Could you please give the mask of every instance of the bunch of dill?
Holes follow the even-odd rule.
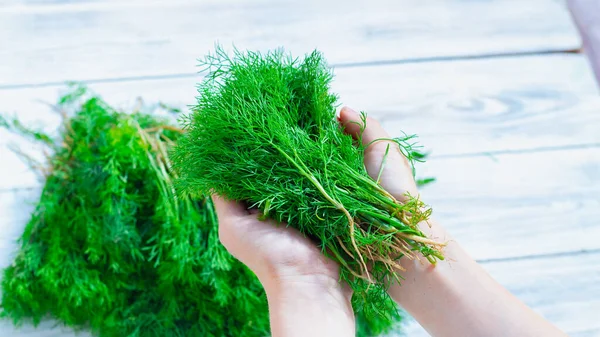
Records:
[[[14,320],[15,324],[32,321],[36,324],[49,315],[67,325],[82,328],[89,327],[97,336],[203,336],[266,336],[269,330],[266,300],[261,286],[254,274],[227,253],[218,240],[216,216],[209,198],[176,198],[172,183],[174,177],[169,168],[168,150],[181,135],[181,131],[156,116],[140,112],[128,114],[114,110],[98,97],[81,96],[85,90],[78,89],[61,99],[59,108],[77,107],[75,113],[66,115],[58,138],[27,128],[16,120],[3,119],[1,124],[24,136],[43,142],[53,153],[46,167],[46,179],[40,198],[20,240],[21,247],[12,264],[3,272],[1,316]]]
[[[179,176],[178,185],[183,192],[196,196],[217,193],[229,199],[245,201],[271,218],[297,228],[320,245],[322,252],[341,264],[341,281],[348,282],[354,291],[353,304],[357,311],[364,312],[366,317],[389,317],[389,298],[386,289],[394,279],[400,281],[395,271],[402,270],[397,260],[404,256],[412,258],[419,252],[432,263],[441,258],[441,244],[427,238],[418,228],[417,224],[428,219],[430,211],[417,197],[407,195],[406,200],[398,201],[368,175],[364,165],[364,145],[344,133],[335,119],[337,97],[329,91],[332,74],[321,54],[316,51],[302,59],[294,58],[280,50],[264,53],[235,51],[232,58],[219,46],[215,53],[205,58],[207,77],[198,87],[199,97],[193,111],[184,121],[186,133],[175,148],[172,159]],[[414,161],[410,137],[394,139],[395,144],[410,161]],[[367,119],[363,113],[363,127]]]
[[[100,98],[89,93],[82,87],[77,87],[60,99],[57,108],[63,113],[63,121],[58,137],[27,127],[15,119],[0,119],[0,126],[45,145],[52,153],[46,166],[23,158],[45,174],[45,183],[40,198],[20,240],[21,246],[12,265],[3,271],[1,317],[12,319],[17,324],[32,321],[36,324],[49,315],[68,326],[91,329],[94,335],[110,337],[181,336],[199,337],[212,336],[265,337],[269,332],[267,304],[262,286],[252,272],[231,256],[219,242],[216,218],[210,198],[176,198],[173,181],[176,177],[170,169],[168,151],[181,137],[181,130],[149,112],[124,113],[111,108]],[[357,336],[372,336],[389,330],[401,318],[392,300],[383,299],[392,321],[358,314],[357,319]]]

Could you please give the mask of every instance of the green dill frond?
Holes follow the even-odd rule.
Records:
[[[98,97],[91,95],[82,86],[75,86],[72,92],[61,98],[58,106],[61,111],[76,110],[64,118],[58,139],[54,139],[41,131],[28,128],[15,120],[0,118],[1,126],[25,137],[45,144],[52,154],[44,168],[46,179],[40,198],[20,240],[20,248],[12,265],[5,270],[2,279],[2,300],[0,316],[11,319],[17,324],[30,321],[36,324],[49,315],[66,325],[80,328],[89,327],[95,335],[108,337],[183,336],[240,336],[255,337],[267,335],[269,330],[267,304],[261,285],[252,272],[231,256],[219,242],[215,212],[209,198],[177,198],[167,152],[181,136],[181,130],[153,114],[141,112],[130,114],[114,110]]]
[[[215,192],[232,200],[242,200],[260,209],[271,218],[297,228],[308,237],[315,238],[324,252],[341,265],[341,279],[349,283],[354,291],[353,304],[367,319],[375,317],[391,321],[390,301],[386,290],[399,267],[397,260],[404,256],[413,257],[417,251],[432,263],[441,258],[441,244],[427,238],[416,225],[428,219],[431,211],[421,200],[409,195],[405,201],[396,200],[368,175],[364,166],[364,147],[342,132],[335,118],[337,97],[328,90],[333,76],[322,55],[316,51],[302,59],[294,58],[280,50],[264,53],[235,51],[232,57],[218,47],[215,53],[206,57],[204,65],[208,74],[198,88],[198,101],[191,114],[183,120],[187,132],[179,141],[171,156],[179,177],[177,185],[183,195],[200,196]],[[413,135],[392,139],[399,149],[413,163],[421,159]]]
[[[191,139],[182,137],[181,130],[167,120],[143,109],[128,113],[116,110],[80,85],[72,84],[69,92],[59,100],[56,110],[65,118],[57,134],[28,127],[17,119],[0,116],[0,126],[44,146],[49,155],[45,164],[37,162],[15,147],[16,152],[36,170],[40,170],[46,179],[40,197],[20,240],[20,246],[13,263],[3,272],[0,316],[19,324],[29,322],[38,323],[49,315],[74,328],[89,328],[97,336],[193,336],[232,336],[263,337],[269,333],[267,304],[262,286],[250,270],[232,257],[219,242],[216,215],[210,200],[202,190],[180,181],[186,192],[177,192],[174,182],[177,178],[171,168],[170,150],[181,140],[183,150]],[[217,145],[235,148],[247,161],[244,188],[252,189],[263,181],[277,185],[267,193],[244,197],[277,219],[309,226],[318,214],[321,233],[328,235],[324,249],[331,245],[350,268],[357,268],[357,263],[336,245],[335,237],[347,235],[345,223],[315,192],[315,185],[306,177],[298,174],[298,167],[312,173],[314,163],[304,164],[300,150],[285,152],[299,166],[274,166],[261,170],[268,176],[253,183],[257,173],[252,170],[276,153],[274,148],[259,146],[246,153],[248,144],[244,142],[244,132],[258,132],[262,126],[248,120],[243,122],[254,127],[236,134],[241,143],[230,135],[219,134]],[[323,179],[322,188],[338,198],[339,189],[349,189],[348,181],[364,185],[364,171],[353,171],[361,179],[337,181],[333,171],[341,157],[351,169],[362,166],[362,160],[351,147],[352,140],[330,130],[335,97],[322,90],[332,78],[317,53],[304,63],[278,52],[269,61],[303,69],[301,77],[291,68],[280,84],[290,89],[289,95],[274,105],[279,110],[290,99],[297,112],[316,111],[297,118],[296,139],[282,145],[273,134],[261,139],[266,144],[272,142],[282,149],[290,149],[307,137],[312,141],[323,141],[315,148],[332,149],[327,137],[334,137],[333,142],[348,148],[318,162],[328,168],[315,177]],[[361,295],[354,302],[357,313],[357,336],[372,336],[389,330],[401,317],[394,302],[385,294],[384,287],[371,287],[369,282],[354,282],[356,293]],[[261,107],[271,106],[272,101],[260,97],[265,89],[277,97],[280,87],[259,86],[247,96],[236,98],[231,91],[223,97],[216,84],[212,89],[220,104],[226,99],[252,100],[257,97]],[[212,70],[209,80],[225,86],[224,77],[230,70],[222,59],[227,55],[218,49],[216,55],[208,60]],[[306,212],[294,216],[281,210],[307,206]],[[222,189],[228,184],[216,175],[210,182]],[[310,196],[290,205],[287,199],[304,193]],[[357,237],[359,244],[372,244],[372,237]],[[216,170],[225,171],[231,163],[221,161]],[[196,166],[203,159],[197,156],[187,157]],[[169,113],[179,113],[176,108],[158,105]],[[374,221],[386,222],[377,217],[387,213],[375,210]],[[252,54],[257,65],[264,61],[260,54]],[[238,123],[240,116],[230,115],[227,122]],[[187,128],[197,128],[196,122],[186,119]],[[386,282],[384,276],[374,273],[382,284]],[[290,189],[279,198],[276,191]],[[177,196],[192,192],[195,198]],[[259,79],[272,73],[266,69]],[[415,160],[423,159],[412,150]]]

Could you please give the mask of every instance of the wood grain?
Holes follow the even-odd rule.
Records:
[[[28,6],[18,2],[13,5],[0,8],[0,87],[13,87],[54,83],[70,80],[92,80],[156,76],[187,76],[196,73],[196,59],[212,49],[216,40],[228,47],[234,43],[238,48],[264,50],[283,46],[297,56],[317,48],[323,51],[333,65],[369,64],[380,62],[415,61],[420,59],[559,51],[580,48],[579,38],[566,10],[561,4],[551,0],[509,1],[439,1],[416,2],[407,0],[345,1],[290,0],[278,1],[209,0],[205,1],[139,1],[129,4],[93,2],[86,4],[68,2],[56,5],[45,5],[41,1]]]
[[[421,144],[435,157],[558,148],[565,147],[595,146],[600,144],[600,99],[584,56],[572,55],[441,62],[337,69],[332,90],[340,94],[340,101],[357,109],[361,109],[381,120],[388,131],[395,137],[402,131],[419,135]],[[195,86],[199,78],[195,78],[92,84],[91,89],[119,108],[128,109],[138,104],[136,97],[144,97],[150,102],[162,101],[170,105],[184,108],[194,102]],[[60,116],[43,102],[54,102],[65,89],[62,85],[47,88],[0,90],[0,110],[9,115],[16,115],[26,124],[55,131],[60,122]],[[0,129],[0,157],[5,163],[0,181],[0,189],[33,186],[37,180],[5,145],[17,139]],[[31,145],[20,143],[29,152]]]
[[[572,336],[589,337],[600,335],[600,322],[597,315],[600,310],[600,289],[597,285],[600,281],[600,252],[544,258],[503,262],[483,264],[490,274],[510,291],[547,319]],[[429,336],[426,332],[412,320],[405,328],[405,336]]]
[[[437,181],[423,190],[423,199],[433,207],[434,215],[477,260],[485,260],[580,251],[600,248],[600,196],[600,148],[585,149],[509,154],[484,157],[433,158],[417,170],[423,175],[436,177]]]
[[[600,107],[597,88],[583,57],[579,55],[513,58],[473,61],[428,63],[397,66],[348,69],[339,69],[336,73],[334,91],[339,93],[343,103],[366,111],[380,120],[392,135],[398,135],[400,130],[419,135],[422,144],[435,155],[457,155],[473,153],[528,149],[581,144],[600,143]]]

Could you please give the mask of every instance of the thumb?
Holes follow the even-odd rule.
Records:
[[[377,120],[367,117],[365,126],[361,116],[361,115],[352,109],[347,107],[343,107],[340,112],[339,120],[344,129],[347,134],[352,135],[355,139],[359,139],[362,136],[361,140],[363,145],[367,146],[378,139],[387,138],[391,138],[387,132],[383,128]],[[362,129],[364,125],[364,129]]]
[[[380,179],[380,185],[396,198],[400,200],[404,199],[407,191],[412,195],[417,195],[416,184],[412,175],[412,169],[396,143],[387,139],[392,138],[375,119],[367,117],[366,124],[361,115],[348,107],[344,107],[340,112],[339,121],[346,133],[361,141],[365,148],[364,155],[365,166],[370,176],[375,180]]]

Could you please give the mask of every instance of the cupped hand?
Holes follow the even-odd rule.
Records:
[[[294,228],[276,223],[272,220],[258,220],[258,211],[247,209],[242,203],[215,196],[213,197],[219,220],[219,235],[222,242],[229,252],[246,265],[264,282],[296,281],[301,282],[321,282],[328,283],[332,280],[338,285],[339,268],[338,264],[324,256],[318,247]],[[390,147],[380,179],[381,185],[397,199],[402,199],[408,193],[416,196],[417,190],[410,165],[395,143],[388,140],[390,136],[375,119],[367,118],[367,123],[363,130],[361,116],[352,109],[345,107],[340,112],[338,120],[344,131],[356,138],[360,137],[365,147],[365,167],[372,178],[377,179],[388,144]],[[340,289],[349,294],[349,289]]]
[[[300,335],[316,335],[309,329],[318,328],[319,335],[336,336],[354,335],[354,317],[350,301],[352,293],[348,284],[339,281],[339,265],[325,256],[316,245],[295,229],[271,220],[258,220],[259,211],[248,209],[243,203],[227,200],[218,196],[212,196],[219,220],[219,238],[228,251],[252,270],[257,276],[265,288],[269,301],[273,336],[282,335],[290,336],[290,330]],[[416,196],[417,190],[410,166],[396,144],[388,140],[390,137],[376,120],[368,118],[365,128],[358,113],[348,108],[342,108],[338,120],[344,131],[356,139],[360,138],[365,146],[365,167],[372,178],[377,179],[384,155],[388,151],[385,165],[380,178],[381,185],[397,199],[401,200],[406,196],[406,192]],[[306,311],[312,306],[313,323],[324,320],[321,324],[302,324],[298,315],[286,316],[286,309]],[[325,334],[328,325],[332,327],[331,334]],[[290,329],[290,325],[299,325],[294,329]]]
[[[303,282],[312,283],[319,282],[328,283],[333,280],[337,284],[339,273],[339,268],[338,264],[324,256],[318,247],[296,229],[276,222],[272,219],[258,220],[259,212],[256,210],[249,210],[242,202],[230,201],[218,196],[212,196],[219,220],[219,238],[228,251],[252,270],[262,282],[270,283],[275,282]]]
[[[267,294],[272,337],[287,336],[355,336],[355,321],[351,303],[352,292],[348,284],[339,282],[339,267],[337,263],[327,258],[316,245],[295,229],[271,220],[259,220],[257,211],[249,210],[240,202],[226,200],[218,196],[212,196],[219,220],[219,238],[230,253],[248,267],[257,275]]]

